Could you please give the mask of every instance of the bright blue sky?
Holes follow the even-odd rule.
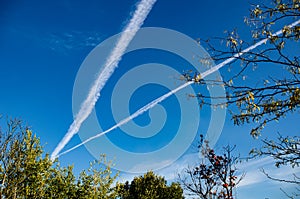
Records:
[[[25,1],[6,0],[1,2],[0,19],[0,114],[22,118],[38,135],[47,152],[51,153],[66,132],[72,121],[72,103],[73,87],[77,73],[83,61],[91,50],[104,40],[120,32],[130,18],[134,5],[138,1],[127,1],[115,0],[107,1],[101,0],[79,1],[64,0],[44,1],[31,0]],[[158,0],[144,23],[144,27],[162,27],[178,31],[194,39],[221,36],[224,30],[236,28],[243,30],[247,30],[243,22],[244,16],[248,15],[249,5],[246,1],[234,0],[225,1],[221,0],[209,1],[192,0],[188,1],[170,0]],[[124,73],[138,65],[155,62],[167,65],[181,72],[187,68],[188,63],[172,54],[148,50],[144,52],[133,52],[126,55],[120,64],[119,68],[108,82],[96,107],[97,115],[101,125],[105,129],[114,124],[110,107],[110,96],[115,84]],[[159,149],[171,140],[175,136],[171,133],[176,130],[179,120],[180,111],[174,108],[179,105],[176,97],[172,97],[162,104],[166,107],[165,112],[169,115],[163,130],[151,140],[136,139],[128,137],[121,131],[114,131],[107,137],[124,150],[134,152],[147,152]],[[227,115],[226,123],[216,147],[218,149],[227,144],[237,144],[237,150],[243,154],[247,154],[251,147],[256,146],[260,143],[249,136],[250,126],[234,127]],[[133,111],[169,90],[153,83],[136,90],[130,100],[129,110]],[[83,146],[78,149],[60,158],[62,164],[74,164],[77,171],[88,167],[88,162],[93,158]],[[274,137],[269,133],[279,130],[285,133],[289,131],[293,133],[296,128],[291,125],[299,121],[299,116],[295,115],[289,117],[284,121],[266,129],[266,134],[269,130],[268,137]],[[260,185],[265,179],[261,180],[256,183],[241,187],[240,198],[247,198],[249,191],[255,189],[257,194],[263,197],[272,197],[261,190]],[[200,125],[198,132],[205,133],[208,127],[210,115],[209,109],[205,108],[200,113]],[[264,68],[254,74],[247,74],[250,81],[257,79],[257,74],[262,79],[271,71]],[[169,168],[180,168],[191,157],[191,148],[186,155]],[[150,122],[149,115],[145,114],[135,120],[138,125],[146,125]],[[77,134],[65,148],[69,148],[81,142]],[[282,194],[278,190],[280,186],[269,183],[269,187],[275,189],[274,194]],[[170,74],[168,78],[178,86],[181,82]],[[245,169],[256,171],[256,167],[261,167],[260,163]],[[228,75],[227,68],[219,70],[222,75]],[[166,175],[170,173],[170,169],[160,172]],[[278,73],[274,70],[274,75],[283,75]],[[187,104],[190,99],[186,98]],[[246,31],[241,33],[247,35]],[[146,78],[142,76],[136,78]]]

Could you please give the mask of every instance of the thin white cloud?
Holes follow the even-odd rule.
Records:
[[[74,50],[81,49],[87,47],[94,47],[98,45],[103,39],[103,35],[99,33],[94,31],[87,32],[75,31],[71,31],[73,32],[57,33],[53,33],[49,34],[42,38],[44,42],[51,49],[55,51],[60,52],[67,53],[69,49],[70,50]]]
[[[284,179],[288,180],[293,178],[293,174],[300,174],[300,168],[293,168],[290,166],[282,166],[279,168],[275,167],[275,160],[270,157],[264,157],[266,158],[261,158],[248,161],[250,162],[245,162],[238,166],[241,170],[245,170],[246,174],[244,178],[240,183],[238,186],[241,187],[257,184],[262,183],[268,181],[269,183],[278,184],[278,183],[279,182],[268,179],[266,175],[262,172],[262,169],[264,169],[266,173],[270,174],[273,177],[279,179]]]
[[[244,172],[245,174],[243,179],[238,185],[239,188],[245,187],[251,185],[258,185],[266,182],[274,184],[278,184],[278,182],[268,179],[265,174],[261,171],[262,168],[274,178],[283,179],[293,179],[293,174],[300,175],[300,167],[294,168],[289,167],[291,166],[283,166],[279,168],[274,166],[274,159],[267,157],[262,158],[254,159],[244,162],[237,165],[236,166],[241,176]],[[178,178],[178,173],[182,173],[185,169],[198,163],[202,161],[199,157],[199,153],[193,153],[185,155],[181,158],[168,167],[157,171],[157,173],[165,177],[166,180],[172,181],[176,181]]]
[[[153,163],[153,161],[149,161],[148,163],[146,159],[143,163],[135,165],[134,167],[129,170],[129,172],[135,173],[139,173],[139,171],[146,171],[150,169],[148,168],[157,168],[164,167],[164,165],[168,165],[170,164],[172,160],[166,160],[159,162]]]
[[[178,174],[180,174],[187,168],[194,165],[200,161],[198,153],[190,153],[192,154],[187,154],[182,157],[175,162],[171,165],[167,167],[157,171],[157,173],[165,177],[165,179],[170,181],[174,181],[178,180]]]
[[[294,173],[300,177],[300,168],[296,168],[294,169],[288,166],[278,168],[274,166],[274,159],[268,157],[263,158],[253,159],[247,162],[243,162],[237,165],[238,173],[246,172],[246,175],[242,181],[238,184],[236,192],[240,198],[250,199],[257,198],[257,195],[264,194],[262,197],[272,195],[276,195],[280,198],[285,195],[279,190],[282,188],[285,190],[292,190],[295,185],[287,183],[280,183],[269,179],[261,172],[261,168],[264,168],[266,172],[270,173],[274,177],[281,179],[292,179]],[[164,177],[169,183],[178,181],[178,174],[184,174],[183,171],[190,166],[192,166],[202,161],[200,158],[198,153],[193,153],[185,155],[171,165],[165,168],[153,172],[159,175]],[[118,179],[119,182],[123,182],[127,181],[131,182],[133,178],[143,174],[132,174],[126,173],[121,175]],[[252,195],[251,192],[253,190],[258,190],[258,192]],[[264,193],[263,189],[264,190],[268,193]]]
[[[169,166],[162,169],[156,170],[154,172],[159,175],[164,177],[168,182],[172,182],[177,181],[178,175],[178,173],[180,173],[186,168],[189,166],[194,165],[198,162],[199,158],[198,153],[191,153],[193,154],[189,154],[185,155],[175,162]],[[121,174],[118,180],[121,182],[129,181],[130,182],[136,176],[144,174],[142,173],[137,173],[135,172],[139,170],[145,171],[146,170],[144,166],[147,165],[147,162],[144,162],[143,165],[136,165],[134,168],[130,169],[136,173],[126,173]],[[153,168],[157,168],[170,163],[167,159],[166,161],[156,163],[153,167]],[[148,165],[147,168],[149,168]]]
[[[30,41],[32,44],[40,46],[43,48],[47,48],[61,54],[68,54],[72,50],[80,50],[87,47],[92,48],[98,45],[103,40],[105,36],[101,33],[94,31],[80,31],[58,32],[44,32],[40,30],[35,29],[34,27],[30,28],[31,27],[14,26],[16,27],[6,27],[6,31],[7,31],[12,35],[22,38],[22,39]]]

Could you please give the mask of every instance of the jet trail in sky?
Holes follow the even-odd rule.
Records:
[[[72,151],[88,142],[104,135],[121,126],[127,123],[133,119],[137,117],[155,106],[159,103],[166,99],[173,94],[184,88],[194,82],[190,81],[180,86],[173,90],[158,98],[154,100],[148,104],[144,106],[134,113],[128,117],[122,120],[117,124],[107,130],[89,138],[77,145],[63,152],[56,156],[58,157],[71,151]]]
[[[65,146],[75,134],[80,130],[81,124],[85,121],[92,111],[96,103],[100,96],[100,92],[114,71],[117,67],[127,47],[138,31],[154,5],[157,0],[142,0],[137,6],[132,18],[124,29],[118,41],[106,61],[102,71],[100,72],[95,81],[89,92],[87,97],[81,105],[80,109],[66,134],[57,146],[51,155],[51,159],[54,160],[57,155]]]
[[[265,43],[271,38],[269,37],[267,38],[266,38],[245,49],[239,53],[236,53],[235,55],[219,64],[214,67],[213,67],[209,70],[208,70],[201,74],[202,78],[218,70],[227,64],[235,60],[235,59],[252,50],[263,44],[267,44]],[[296,25],[300,24],[300,20],[298,20],[293,23],[287,26],[287,27],[291,28],[296,26]],[[282,30],[280,30],[273,34],[272,33],[273,38],[275,36],[278,36],[282,34]]]
[[[58,157],[65,154],[70,152],[83,145],[90,141],[102,136],[123,125],[127,123],[131,120],[137,117],[143,113],[154,107],[154,106],[163,101],[173,94],[194,83],[193,81],[190,81],[178,87],[164,95],[154,100],[148,104],[141,108],[133,114],[126,118],[120,121],[120,122],[109,129],[94,136],[89,138],[77,145],[65,151],[58,155],[56,156]],[[228,64],[244,54],[254,49],[263,44],[266,44],[269,38],[266,38],[245,49],[239,53],[237,53],[233,56],[232,57],[227,59],[221,63],[204,72],[200,74],[200,78],[202,79],[218,70],[227,64]],[[291,28],[299,24],[300,24],[300,20],[299,20],[287,26]],[[281,34],[282,34],[282,30],[280,30],[273,34],[273,36],[277,36]]]

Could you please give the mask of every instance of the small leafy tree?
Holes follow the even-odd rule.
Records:
[[[162,177],[156,175],[151,171],[150,171],[143,175],[144,176],[135,177],[129,185],[128,181],[124,183],[121,183],[117,184],[116,188],[118,195],[121,199],[165,199],[169,198],[176,199],[182,199],[183,197],[183,191],[179,184],[177,183],[172,183],[169,187],[167,184],[166,180]]]
[[[101,155],[99,160],[94,160],[96,161],[91,162],[91,166],[87,171],[82,171],[78,180],[77,185],[77,197],[82,198],[108,199],[115,198],[116,196],[113,185],[118,174],[112,176],[112,172],[110,166],[113,162],[108,162],[105,155]],[[107,167],[103,167],[103,164],[108,165]]]
[[[210,148],[207,141],[204,141],[204,145],[201,151],[204,159],[198,165],[191,167],[185,169],[183,175],[179,174],[179,178],[183,188],[187,191],[188,195],[195,196],[201,199],[221,198],[224,199],[234,199],[234,190],[239,182],[242,180],[243,176],[237,178],[237,170],[235,166],[238,159],[237,157],[232,157],[231,152],[235,149],[228,146],[224,148],[224,155],[217,155],[214,150]]]

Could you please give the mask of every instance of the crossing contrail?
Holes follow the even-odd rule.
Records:
[[[102,136],[123,125],[127,123],[131,120],[137,117],[143,113],[154,107],[154,106],[168,98],[170,96],[188,86],[195,82],[194,81],[190,81],[178,87],[164,95],[154,100],[148,104],[144,106],[134,113],[128,117],[120,121],[120,122],[109,129],[94,136],[87,139],[81,143],[63,152],[56,156],[58,157],[65,154],[70,152],[83,145],[90,141]],[[209,75],[215,72],[227,64],[233,61],[244,54],[256,48],[261,45],[266,43],[270,37],[262,40],[249,47],[227,59],[221,63],[202,73],[200,75],[201,78],[204,78]],[[290,28],[294,27],[300,23],[300,20],[299,20],[287,26]],[[280,30],[275,33],[271,36],[278,36],[278,35],[282,34],[282,30]]]
[[[124,29],[121,35],[114,48],[107,59],[102,70],[97,77],[94,83],[89,92],[87,97],[81,105],[80,109],[75,118],[73,122],[69,128],[66,134],[57,146],[51,155],[52,161],[57,155],[65,146],[75,134],[80,130],[81,124],[85,121],[92,111],[96,103],[100,96],[100,92],[114,71],[117,67],[125,51],[129,44],[136,34],[142,25],[147,16],[151,10],[156,1],[157,0],[141,0],[136,9],[131,19]]]

